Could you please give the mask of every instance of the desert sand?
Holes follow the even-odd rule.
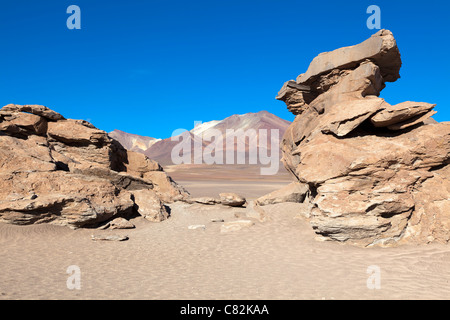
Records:
[[[421,245],[405,245],[389,248],[363,248],[331,242],[317,241],[309,223],[297,214],[303,210],[303,204],[285,203],[264,207],[266,222],[246,217],[250,208],[233,208],[177,202],[171,205],[171,218],[160,223],[152,223],[140,217],[132,220],[137,228],[128,230],[71,229],[52,225],[19,226],[0,224],[0,299],[144,299],[149,300],[260,299],[446,299],[450,298],[450,247],[441,244]],[[267,183],[243,177],[238,181],[208,178],[200,174],[197,181],[192,179],[185,187],[195,195],[215,195],[228,189],[246,191],[251,199],[277,189],[280,184],[290,182],[286,176],[267,178]],[[221,223],[213,223],[211,219],[222,219],[226,222],[242,219],[252,220],[256,225],[237,231],[221,234]],[[81,272],[81,290],[71,290],[67,288],[68,266],[77,265]],[[371,266],[377,266],[381,269],[380,289],[369,289],[367,283],[369,276],[367,269]],[[91,240],[91,235],[126,235],[130,240],[123,242],[96,242]],[[189,179],[186,169],[173,168],[170,175]],[[189,230],[189,225],[205,225],[205,229]]]
[[[254,200],[262,196],[280,188],[292,182],[292,178],[280,162],[278,173],[275,175],[267,175],[265,176],[260,174],[260,166],[254,165],[175,165],[163,167],[164,169],[176,182],[180,184],[188,190],[192,197],[217,197],[220,192],[232,192],[237,193],[243,196],[248,200]]]

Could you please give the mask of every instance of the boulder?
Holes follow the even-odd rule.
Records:
[[[49,122],[47,132],[48,136],[53,139],[66,145],[73,146],[84,146],[88,145],[101,146],[107,145],[111,141],[106,132],[97,129],[85,121],[74,120],[70,119],[68,120],[63,120],[55,122]]]
[[[282,140],[283,163],[296,182],[308,185],[309,191],[306,195],[310,208],[309,220],[316,233],[326,239],[366,246],[377,245],[392,245],[408,239],[422,243],[430,241],[449,242],[447,223],[450,219],[448,192],[446,188],[449,179],[450,147],[450,123],[437,123],[430,118],[435,113],[433,104],[409,101],[392,106],[379,96],[386,83],[398,80],[401,63],[400,54],[392,33],[386,30],[382,30],[363,43],[322,54],[315,58],[306,72],[298,77],[295,86],[291,81],[284,85],[277,98],[285,102],[296,116]]]
[[[119,217],[120,218],[115,218],[115,219],[109,222],[109,229],[113,230],[116,229],[131,229],[135,228],[135,225],[129,221],[123,218]]]
[[[151,181],[154,186],[154,190],[158,195],[164,202],[171,203],[175,201],[182,201],[186,200],[189,196],[189,192],[181,186],[176,183],[166,172],[161,169],[160,171],[151,171],[147,172],[143,175],[143,179],[147,181]]]
[[[293,182],[288,185],[280,189],[259,198],[255,201],[256,205],[263,206],[273,204],[289,202],[300,203],[304,201],[306,196],[309,191],[309,188],[307,184],[297,182]]]
[[[105,132],[82,120],[65,119],[62,115],[43,106],[31,105],[8,105],[0,110],[0,222],[22,225],[41,223],[48,223],[68,226],[73,228],[86,227],[94,227],[112,220],[110,226],[120,226],[124,220],[115,220],[139,213],[152,221],[163,221],[169,216],[164,201],[176,201],[188,196],[187,192],[168,177],[159,164],[142,155],[128,152],[116,141],[110,138]],[[155,177],[155,183],[151,180]]]
[[[20,105],[11,104],[4,106],[1,110],[1,112],[8,113],[28,113],[40,116],[48,120],[56,121],[65,119],[62,115],[44,106],[38,105]]]
[[[388,30],[381,30],[367,40],[357,45],[337,49],[330,52],[323,53],[314,58],[306,72],[297,78],[297,84],[313,83],[319,76],[336,70],[351,69],[358,65],[365,60],[370,60],[381,67],[381,76],[388,82],[393,82],[400,78],[399,72],[402,65],[400,54],[396,41],[392,33]]]
[[[241,207],[245,205],[247,201],[246,200],[245,198],[234,193],[223,193],[219,194],[220,198],[220,202],[222,205],[234,207]]]
[[[169,213],[165,205],[153,190],[138,190],[133,192],[134,199],[136,211],[147,220],[154,222],[160,222],[165,220],[169,217]]]
[[[155,161],[150,159],[143,154],[131,151],[127,151],[125,163],[127,173],[138,177],[143,178],[146,173],[154,171],[162,171],[162,168],[159,163]]]
[[[422,115],[429,114],[432,109],[437,105],[433,104],[425,103],[420,103],[408,101],[392,106],[388,105],[382,110],[371,118],[372,124],[376,127],[388,127],[408,120]]]

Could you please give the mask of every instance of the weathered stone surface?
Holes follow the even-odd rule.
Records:
[[[416,241],[422,243],[436,242],[446,243],[450,243],[450,164],[429,173],[430,177],[426,180],[422,184],[413,195],[415,206],[413,213],[409,221],[405,234],[404,241]]]
[[[2,135],[0,130],[0,173],[15,172],[38,171],[52,171],[56,170],[56,165],[53,161],[47,140],[45,138],[37,136],[31,136],[27,139],[18,139],[14,137],[6,135]]]
[[[222,205],[234,207],[240,207],[245,205],[246,204],[246,200],[245,198],[234,193],[223,193],[219,194],[220,198],[220,202]]]
[[[40,135],[45,135],[47,128],[47,123],[46,119],[40,116],[32,114],[24,113],[16,113],[8,115],[3,114],[4,122],[0,123],[0,126],[6,129],[5,131],[9,131],[14,134],[14,131],[26,133],[31,132],[29,133]],[[8,127],[3,127],[5,125]]]
[[[356,65],[367,59],[371,60],[381,67],[381,74],[385,81],[393,82],[400,78],[399,72],[402,64],[396,41],[392,33],[387,30],[381,30],[370,38],[363,42],[357,45],[342,48],[329,52],[323,53],[314,58],[306,72],[297,78],[297,83],[300,84],[310,83],[314,81],[316,77],[334,70],[351,69]]]
[[[116,229],[131,229],[135,228],[135,225],[129,221],[123,218],[119,217],[120,218],[115,218],[115,219],[109,222],[109,229],[113,230]]]
[[[435,113],[433,104],[412,102],[406,102],[393,106],[378,97],[386,82],[398,80],[401,63],[400,55],[394,39],[390,32],[383,30],[361,44],[319,55],[311,64],[307,72],[297,79],[298,87],[288,83],[284,85],[278,97],[295,110],[296,118],[286,132],[282,140],[283,162],[296,180],[309,186],[308,201],[311,207],[310,222],[316,233],[328,239],[365,246],[381,244],[386,245],[409,239],[420,242],[435,241],[449,242],[447,225],[450,220],[448,183],[450,156],[450,123],[435,123],[429,118]],[[309,94],[315,95],[315,99],[305,99],[306,86],[310,87]]]
[[[106,132],[105,132],[92,127],[87,122],[76,120],[70,120],[63,120],[49,123],[47,132],[48,136],[58,141],[68,145],[104,145],[111,141]]]
[[[371,118],[371,121],[375,127],[386,127],[403,122],[412,118],[426,114],[427,114],[437,105],[433,104],[416,102],[407,101],[393,106],[387,104],[385,108]]]
[[[186,201],[189,203],[197,203],[207,205],[212,205],[219,204],[222,202],[218,199],[217,199],[210,197],[202,197],[198,198],[191,198]]]
[[[173,180],[166,172],[162,171],[151,171],[145,173],[143,179],[150,181],[154,184],[154,190],[163,201],[168,203],[176,201],[182,201],[186,200],[189,196],[189,192],[175,182]]]
[[[133,192],[135,207],[138,213],[146,219],[152,222],[160,222],[166,220],[169,216],[167,209],[161,200],[153,190],[139,190]]]
[[[316,97],[311,91],[309,87],[300,87],[296,82],[291,80],[291,81],[286,82],[278,94],[276,99],[280,100],[285,101],[288,107],[288,110],[295,115],[300,115],[303,111],[303,107],[313,101]]]
[[[5,173],[0,175],[0,179],[2,187],[0,193],[0,221],[22,225],[47,222],[54,224],[81,227],[97,224],[108,220],[116,216],[131,214],[134,204],[131,198],[131,194],[125,190],[121,191],[108,180],[99,178],[68,173],[61,171],[35,172]],[[35,199],[29,195],[36,195]]]
[[[255,201],[256,205],[263,206],[273,204],[288,202],[302,203],[309,192],[309,188],[307,184],[303,184],[298,182],[292,182],[292,183],[280,189],[259,198]]]
[[[86,121],[65,119],[59,114],[43,106],[29,106],[9,105],[0,110],[0,221],[20,225],[39,223],[49,223],[69,226],[74,228],[97,226],[112,220],[109,225],[114,227],[120,220],[115,219],[129,216],[138,212],[151,221],[161,221],[169,217],[163,201],[173,201],[182,199],[189,194],[168,177],[159,164],[142,155],[127,152],[119,143]],[[155,183],[152,182],[152,175],[146,175],[151,172],[155,174]]]
[[[4,106],[1,110],[1,111],[6,113],[10,112],[13,113],[24,112],[29,113],[40,116],[49,120],[57,121],[58,120],[64,120],[65,118],[60,114],[44,106],[38,105],[20,105],[11,104]]]
[[[155,171],[162,171],[162,167],[155,161],[150,159],[143,154],[131,151],[127,151],[127,157],[125,165],[128,173],[139,177],[144,179],[144,175],[148,172]]]
[[[431,111],[427,113],[424,113],[426,114],[416,116],[405,121],[400,123],[395,124],[388,126],[388,129],[393,130],[402,130],[411,127],[416,126],[414,125],[425,123],[426,120],[430,118],[438,112],[436,111]]]

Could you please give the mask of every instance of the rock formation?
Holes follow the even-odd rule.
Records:
[[[164,203],[183,199],[188,196],[187,192],[170,179],[159,164],[138,153],[128,152],[116,141],[110,138],[107,133],[96,128],[86,121],[66,119],[61,115],[45,107],[30,105],[23,106],[10,104],[0,109],[0,221],[15,224],[24,225],[44,222],[75,227],[85,227],[94,226],[118,217],[125,217],[138,213],[153,221],[162,221],[170,215]]]
[[[259,198],[255,201],[257,205],[262,206],[274,204],[290,202],[297,203],[303,203],[309,191],[308,185],[297,182],[292,182],[292,183],[280,189]]]
[[[361,44],[321,54],[314,59],[306,72],[293,81],[286,82],[276,98],[284,101],[291,112],[296,115],[295,120],[287,130],[282,141],[283,162],[296,180],[309,186],[308,200],[311,204],[311,224],[316,233],[328,239],[365,246],[379,244],[391,244],[403,239],[423,243],[434,241],[449,242],[450,236],[450,123],[437,123],[430,118],[435,113],[433,104],[418,102],[406,102],[393,106],[378,96],[387,82],[393,82],[400,78],[401,58],[395,39],[390,31],[382,30]]]
[[[120,142],[123,147],[128,150],[140,153],[144,153],[152,146],[158,142],[162,140],[150,137],[142,136],[125,132],[120,130],[115,130],[107,134],[112,138]]]

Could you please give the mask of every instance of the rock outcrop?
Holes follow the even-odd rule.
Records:
[[[386,82],[393,82],[400,78],[401,58],[395,39],[390,31],[382,30],[361,44],[321,54],[313,60],[308,70],[294,81],[287,81],[276,98],[284,101],[290,111],[297,116],[282,139],[283,162],[296,180],[309,186],[309,201],[311,205],[311,223],[316,233],[328,239],[351,243],[363,246],[395,243],[401,240],[417,241],[421,243],[433,241],[449,242],[450,235],[450,123],[436,123],[429,118],[435,113],[433,104],[418,102],[406,102],[392,106],[379,96]]]
[[[138,153],[128,152],[116,141],[110,138],[107,133],[96,128],[86,121],[66,119],[56,112],[42,106],[29,105],[23,106],[10,104],[0,109],[0,222],[24,225],[38,223],[49,223],[74,227],[90,227],[118,217],[125,217],[138,213],[153,221],[161,221],[167,218],[168,214],[165,203],[184,199],[188,196],[187,192],[170,179],[159,164]]]
[[[274,204],[290,202],[297,203],[303,203],[309,191],[308,185],[297,182],[293,182],[288,185],[280,189],[259,198],[255,201],[257,205],[262,206]]]

